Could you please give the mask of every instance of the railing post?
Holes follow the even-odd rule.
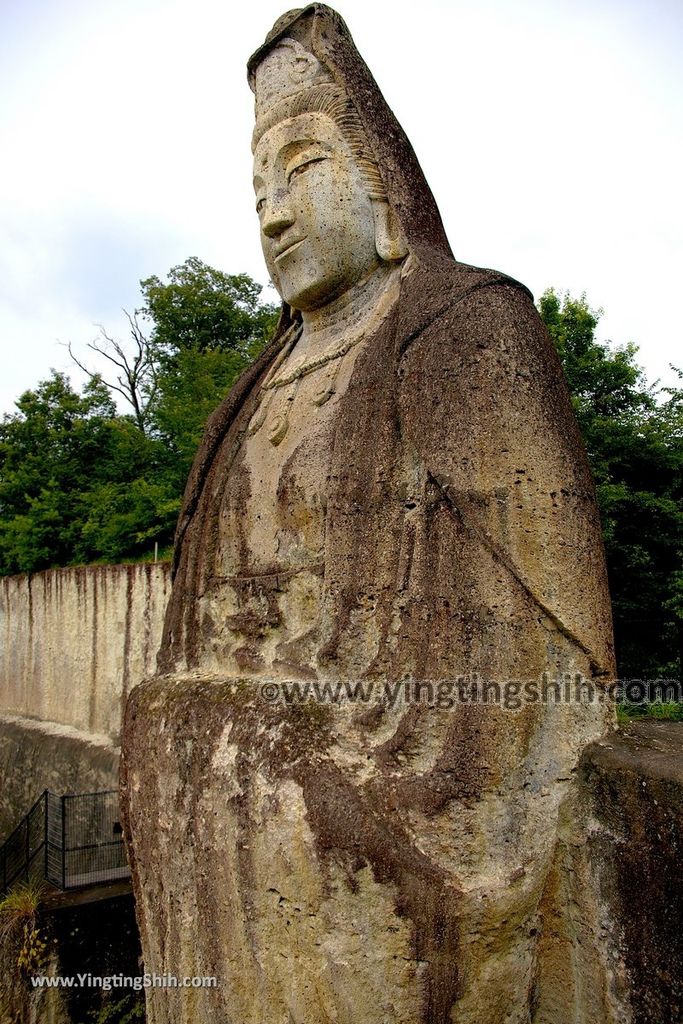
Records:
[[[24,824],[25,824],[25,877],[27,884],[29,880],[30,847],[30,816],[26,816]]]
[[[48,814],[48,792],[46,789],[43,794],[44,804],[44,873],[44,877],[47,881],[48,875],[48,831],[49,827]]]
[[[62,875],[62,890],[66,890],[65,879],[65,852],[66,830],[66,798],[63,794],[61,797],[61,834]]]

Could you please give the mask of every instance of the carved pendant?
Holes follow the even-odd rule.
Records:
[[[279,445],[287,434],[289,427],[289,416],[299,385],[299,378],[291,383],[281,412],[277,414],[269,421],[268,432],[268,437],[271,443],[275,446]]]
[[[286,435],[289,427],[288,418],[284,415],[277,415],[269,425],[268,433],[268,437],[272,445],[276,446],[279,445]]]
[[[327,367],[321,377],[322,377],[311,398],[312,404],[319,407],[326,403],[336,391],[336,383],[343,360],[339,359]]]

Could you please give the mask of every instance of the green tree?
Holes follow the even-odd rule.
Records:
[[[220,402],[238,376],[262,348],[275,323],[275,308],[259,302],[261,287],[245,275],[229,276],[192,258],[170,272],[167,284],[155,276],[141,283],[144,306],[129,318],[132,336],[125,346],[102,330],[99,340],[88,347],[103,355],[113,369],[113,379],[106,382],[72,354],[89,379],[80,395],[65,375],[56,373],[17,400],[17,411],[0,423],[0,574],[99,560],[118,561],[143,555],[158,541],[162,547],[171,543],[185,482],[208,415]],[[132,411],[128,416],[116,412],[114,395],[125,397]]]
[[[561,358],[595,478],[605,541],[613,607],[619,675],[648,678],[680,675],[683,638],[683,507],[683,389],[650,386],[636,361],[637,347],[631,344],[617,348],[594,340],[601,313],[590,308],[585,297],[560,296],[551,288],[539,300],[539,310]]]
[[[150,537],[170,542],[180,499],[167,483],[150,484],[162,460],[163,445],[141,433],[132,417],[118,416],[108,389],[97,376],[89,381],[80,395],[64,375],[53,371],[52,376],[19,397],[16,414],[6,415],[0,425],[0,573],[13,573],[104,558],[116,560],[148,551]]]
[[[158,352],[172,359],[179,351],[190,350],[195,352],[218,351],[238,353],[246,359],[252,359],[261,349],[273,327],[274,307],[258,302],[262,288],[246,274],[230,275],[210,267],[194,256],[169,271],[167,284],[154,276],[140,282],[144,303],[140,311],[153,325],[151,339]]]
[[[167,471],[173,478],[178,492],[182,493],[194,456],[200,443],[207,418],[220,403],[249,362],[239,353],[208,350],[202,352],[186,349],[176,354],[172,362],[160,370],[158,398],[154,410],[154,429],[165,445]]]
[[[181,493],[209,415],[227,393],[237,378],[262,349],[274,330],[277,314],[275,306],[259,303],[261,287],[245,274],[229,275],[206,265],[195,257],[169,271],[167,284],[155,276],[141,282],[144,304],[138,312],[150,324],[149,341],[157,366],[155,377],[156,391],[151,414],[153,429],[165,445],[168,453],[168,469]]]
[[[80,491],[88,485],[87,477],[90,467],[99,466],[106,446],[106,422],[116,414],[107,388],[96,380],[89,383],[82,396],[75,392],[64,375],[53,372],[52,377],[39,385],[36,390],[25,392],[17,402],[18,413],[4,417],[0,430],[0,564],[3,572],[22,571],[69,561],[73,547],[73,524]]]

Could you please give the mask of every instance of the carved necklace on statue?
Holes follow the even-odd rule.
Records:
[[[253,435],[268,421],[268,437],[273,445],[277,445],[285,438],[289,425],[289,411],[296,398],[300,383],[303,378],[328,367],[320,382],[320,386],[315,389],[310,399],[312,407],[321,407],[335,394],[335,385],[345,355],[363,339],[363,333],[339,345],[333,350],[305,361],[281,376],[272,378],[263,384],[260,407],[252,418],[249,427],[249,433]],[[269,416],[274,396],[285,394],[285,407],[273,417]]]
[[[261,387],[261,399],[259,407],[249,423],[248,432],[253,436],[268,420],[268,438],[273,445],[279,445],[286,435],[289,427],[289,413],[295,400],[301,381],[313,373],[322,372],[320,381],[310,397],[310,404],[315,408],[321,408],[335,393],[337,380],[344,362],[344,357],[377,328],[392,307],[397,296],[397,275],[391,273],[384,282],[370,315],[361,316],[346,326],[344,340],[331,345],[322,353],[304,359],[292,367],[279,372],[295,348],[302,334],[302,324],[295,324],[290,328],[291,337],[286,340],[281,353]],[[269,416],[274,397],[285,393],[284,407],[274,416]]]

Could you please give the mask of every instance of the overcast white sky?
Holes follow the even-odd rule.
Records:
[[[683,261],[683,2],[677,0],[468,0],[339,0],[338,6],[371,70],[413,143],[437,199],[457,259],[502,270],[526,283],[537,297],[548,285],[580,293],[605,310],[599,337],[637,344],[649,377],[673,382],[667,363],[683,363],[679,278]],[[244,64],[286,4],[255,0],[0,0],[0,336],[4,370],[0,384],[0,412],[9,411],[20,392],[70,362],[59,342],[71,341],[81,350],[95,335],[98,322],[125,338],[121,309],[139,305],[139,281],[194,256],[230,273],[245,272],[266,283],[250,184],[252,100]]]

